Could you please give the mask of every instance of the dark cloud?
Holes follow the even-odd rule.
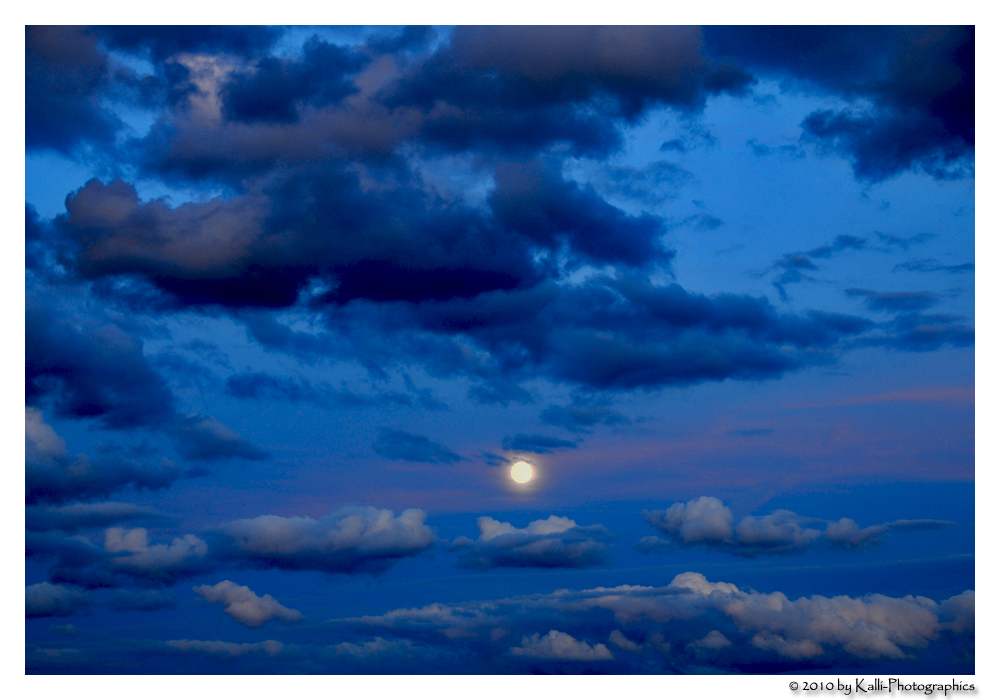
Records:
[[[143,26],[98,26],[93,30],[112,48],[136,54],[147,53],[151,59],[158,62],[180,53],[223,53],[244,56],[254,56],[270,47],[284,32],[278,28],[255,26],[210,26],[188,25],[171,26],[167,25]]]
[[[25,468],[25,504],[64,503],[68,501],[101,498],[128,488],[156,490],[166,488],[180,477],[181,471],[176,465],[163,459],[158,465],[114,455],[91,459],[85,455],[55,454],[39,458],[27,457]]]
[[[894,271],[903,270],[914,272],[936,272],[940,271],[953,274],[968,273],[974,272],[975,268],[975,263],[967,263],[952,265],[945,265],[933,258],[914,260],[897,264],[893,269]]]
[[[758,27],[709,27],[704,30],[709,54],[731,57],[762,74],[770,73],[801,81],[807,86],[851,100],[869,99],[871,107],[816,111],[803,121],[803,140],[817,142],[852,159],[855,174],[860,180],[880,181],[906,170],[919,168],[937,178],[966,174],[973,156],[975,139],[975,32],[973,27],[835,27],[762,26]]]
[[[510,522],[500,522],[488,516],[477,518],[480,535],[475,541],[463,536],[452,542],[451,549],[459,551],[457,566],[482,570],[500,567],[525,568],[584,568],[608,563],[610,559],[609,542],[614,539],[603,525],[579,526],[572,519],[551,515],[548,519],[532,521],[526,528],[515,528]]]
[[[647,522],[668,538],[644,537],[633,548],[645,553],[669,551],[673,548],[698,546],[727,551],[737,555],[751,557],[762,554],[784,554],[802,551],[823,541],[838,546],[853,548],[879,543],[878,537],[894,529],[934,529],[954,525],[954,522],[934,520],[899,520],[861,528],[855,521],[845,517],[835,521],[804,517],[787,510],[777,510],[766,516],[747,516],[735,524],[733,512],[718,499],[704,496],[684,503],[676,503],[666,510],[642,512]]]
[[[803,274],[802,270],[815,271],[819,269],[814,260],[819,259],[829,259],[835,254],[848,250],[865,250],[868,246],[867,239],[847,234],[840,234],[831,243],[823,245],[806,252],[790,253],[784,255],[762,274],[775,269],[782,271],[781,275],[771,282],[784,302],[788,300],[786,285],[799,283],[804,280],[815,281],[813,277]]]
[[[53,149],[69,156],[83,143],[110,146],[121,123],[119,119],[100,105],[107,86],[109,69],[106,54],[99,49],[92,32],[77,27],[57,26],[27,26],[25,30],[25,145],[28,150]]]
[[[636,266],[656,261],[668,262],[674,253],[659,246],[657,239],[663,233],[662,220],[648,215],[637,217],[628,216],[599,197],[590,186],[582,187],[566,181],[552,167],[537,162],[501,164],[495,171],[496,186],[489,196],[489,204],[500,223],[506,228],[519,233],[547,249],[557,251],[564,242],[569,251],[594,264],[619,263]]]
[[[90,529],[104,527],[120,522],[135,521],[159,524],[167,524],[173,522],[176,518],[151,508],[141,507],[124,503],[107,502],[90,504],[75,504],[59,507],[49,507],[29,506],[25,507],[25,525],[27,530],[36,531],[46,531],[57,530],[70,533],[82,529]]]
[[[339,101],[357,89],[347,76],[362,67],[366,59],[348,50],[313,37],[305,42],[301,58],[295,60],[266,57],[258,60],[252,71],[232,77],[226,84],[222,92],[223,109],[227,118],[233,121],[253,122],[257,121],[291,123],[298,119],[299,110],[307,106],[322,108]]]
[[[687,111],[701,108],[707,95],[724,91],[740,93],[751,79],[744,71],[731,65],[712,64],[702,57],[700,32],[695,28],[645,27],[460,27],[453,31],[451,40],[404,78],[388,100],[389,105],[410,104],[429,110],[421,133],[424,139],[460,149],[476,146],[541,149],[555,141],[568,141],[577,152],[600,153],[617,146],[620,139],[608,118],[635,119],[655,105],[670,105]],[[597,107],[596,114],[574,108],[587,102]]]
[[[563,449],[573,449],[577,448],[577,443],[545,435],[531,434],[518,434],[514,436],[508,436],[503,439],[503,449],[513,451],[524,451],[544,454]]]
[[[202,461],[214,461],[235,458],[257,461],[269,459],[269,453],[250,443],[214,418],[195,415],[190,415],[176,420],[166,427],[165,431],[175,439],[178,451],[186,459]]]
[[[41,299],[29,294],[26,300],[25,321],[25,395],[27,404],[35,406],[46,400],[50,401],[59,415],[78,418],[97,417],[109,428],[128,428],[165,422],[173,416],[174,398],[160,376],[153,371],[143,353],[143,341],[122,331],[118,326],[110,324],[83,326],[71,318],[61,316]]]
[[[807,362],[818,362],[844,339],[873,329],[872,321],[850,316],[813,312],[803,315],[779,314],[766,299],[737,295],[704,296],[687,292],[677,285],[654,285],[644,278],[622,275],[617,279],[595,277],[578,286],[540,285],[532,290],[484,294],[471,301],[458,300],[417,306],[415,322],[428,331],[458,333],[477,342],[510,377],[527,371],[557,380],[602,389],[691,384],[714,379],[776,377]],[[474,369],[465,361],[451,371],[489,371],[489,364]],[[451,353],[437,352],[438,361]]]
[[[848,297],[863,297],[867,307],[873,311],[901,312],[908,311],[912,312],[925,310],[940,301],[940,295],[929,291],[909,292],[876,292],[872,290],[850,288],[844,291]]]
[[[440,463],[452,463],[464,459],[459,455],[453,452],[442,444],[432,441],[425,436],[417,435],[398,430],[383,427],[379,429],[378,437],[372,447],[376,453],[389,459],[417,462]]]
[[[410,186],[378,192],[362,189],[356,174],[329,169],[283,176],[263,190],[228,199],[170,207],[160,201],[140,203],[134,188],[117,180],[105,186],[95,179],[67,200],[67,215],[59,220],[60,226],[80,248],[76,269],[87,278],[124,274],[139,274],[183,303],[275,307],[290,306],[313,277],[325,278],[333,288],[317,301],[342,303],[358,297],[381,301],[469,296],[491,289],[506,289],[539,279],[529,251],[530,238],[501,229],[477,210],[425,201],[423,195]],[[590,246],[587,236],[581,236],[580,245]],[[325,235],[330,229],[340,231],[337,237]]]
[[[71,615],[80,609],[89,606],[89,595],[85,592],[75,590],[61,585],[44,582],[25,587],[25,614],[26,618],[48,617],[52,616],[63,617]]]

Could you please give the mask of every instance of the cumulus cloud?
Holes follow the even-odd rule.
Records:
[[[647,523],[666,535],[666,539],[649,536],[641,539],[633,548],[646,553],[665,552],[677,547],[703,546],[727,551],[744,556],[798,552],[822,541],[842,547],[854,548],[878,543],[878,537],[892,530],[919,529],[934,529],[955,525],[952,521],[902,519],[861,528],[854,520],[845,517],[835,521],[804,517],[787,510],[777,510],[765,516],[746,516],[736,524],[731,510],[716,498],[703,496],[684,503],[675,503],[665,510],[642,512]]]
[[[424,524],[425,512],[413,509],[404,511],[397,517],[389,510],[352,506],[341,508],[322,518],[265,516],[252,519],[232,521],[191,534],[175,537],[168,543],[151,543],[146,528],[110,527],[103,532],[103,546],[95,546],[86,536],[65,534],[59,531],[26,533],[26,555],[44,561],[55,561],[49,575],[52,580],[90,588],[111,587],[134,584],[144,587],[168,586],[186,578],[233,566],[268,569],[306,570],[350,574],[383,572],[398,560],[427,550],[436,540],[433,531]]]
[[[289,623],[300,621],[304,616],[298,611],[282,606],[269,594],[260,597],[247,586],[240,586],[228,579],[213,586],[204,585],[192,588],[195,592],[209,602],[221,602],[226,613],[235,620],[249,627],[258,627],[272,619],[277,618]]]
[[[379,629],[381,638],[415,640],[442,648],[462,648],[473,655],[475,668],[497,669],[498,658],[509,655],[554,662],[569,660],[600,662],[616,672],[634,672],[640,669],[687,670],[708,665],[723,669],[738,669],[765,662],[772,668],[828,668],[846,664],[863,667],[867,661],[912,658],[917,665],[922,654],[935,654],[935,644],[971,644],[975,593],[969,591],[940,602],[918,596],[891,597],[880,595],[789,598],[781,592],[747,592],[730,583],[709,581],[703,574],[688,572],[677,575],[667,587],[628,586],[582,590],[561,589],[551,593],[393,611],[380,616],[330,621],[334,625],[360,630]],[[599,639],[607,639],[620,650],[613,655]],[[508,634],[521,635],[521,644],[511,648]],[[546,636],[534,631],[543,624],[551,630]]]
[[[613,656],[609,649],[602,643],[598,643],[592,646],[565,633],[555,630],[551,630],[543,637],[537,633],[529,637],[523,637],[520,647],[512,647],[509,652],[513,655],[531,658],[563,660],[568,661],[586,661],[613,660]]]
[[[75,590],[62,585],[44,582],[31,585],[25,587],[25,614],[27,618],[46,617],[50,616],[63,617],[71,615],[81,608],[87,607],[90,603],[89,595],[84,591]]]
[[[436,536],[424,523],[426,515],[422,510],[408,509],[396,517],[392,511],[366,507],[342,507],[321,518],[262,516],[253,519],[237,520],[206,530],[205,535],[212,543],[213,558],[253,567],[352,573],[378,573],[387,569],[399,559],[423,552],[435,542]]]
[[[498,521],[488,516],[477,518],[480,536],[475,540],[462,536],[452,542],[451,548],[460,552],[456,564],[461,567],[485,570],[498,567],[529,568],[580,568],[604,564],[609,561],[609,542],[614,539],[603,525],[581,526],[569,518],[551,515],[547,519],[533,521],[525,528],[515,528],[511,523]]]
[[[116,527],[105,530],[104,550],[112,555],[108,561],[112,569],[142,580],[172,584],[178,579],[208,570],[211,564],[207,557],[208,547],[205,541],[191,533],[174,539],[168,544],[149,544],[147,531],[143,528],[128,529]]]

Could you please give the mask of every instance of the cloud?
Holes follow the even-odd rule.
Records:
[[[608,543],[614,539],[603,525],[580,526],[568,518],[551,515],[548,519],[532,521],[527,527],[518,529],[508,522],[501,522],[487,516],[476,519],[481,535],[475,540],[462,536],[452,542],[451,548],[459,552],[456,566],[484,570],[500,567],[525,568],[581,568],[605,564],[609,561],[610,548]]]
[[[518,434],[514,436],[508,436],[503,439],[503,450],[522,451],[545,454],[564,449],[576,449],[577,443],[549,436],[533,434]]]
[[[208,546],[205,541],[193,534],[173,538],[170,544],[149,544],[147,531],[143,528],[126,529],[117,527],[104,530],[104,548],[110,555],[106,564],[113,572],[126,574],[143,583],[170,585],[182,578],[211,570],[212,566],[208,554]]]
[[[110,146],[121,123],[115,115],[102,107],[101,98],[108,94],[109,68],[106,54],[99,49],[92,32],[78,27],[52,26],[27,26],[25,30],[25,147],[29,150],[52,149],[69,155],[86,142],[106,147]]]
[[[965,320],[963,316],[948,314],[925,314],[917,312],[907,312],[898,314],[887,326],[887,332],[884,336],[859,339],[855,342],[860,346],[883,346],[902,351],[917,352],[926,352],[936,350],[945,345],[951,345],[955,347],[966,347],[972,345],[975,339],[975,330],[971,327],[959,324]]]
[[[89,595],[85,592],[72,589],[58,584],[54,585],[48,582],[37,583],[25,587],[25,617],[32,618],[53,616],[60,617],[72,615],[78,610],[89,606],[90,602]]]
[[[861,528],[854,520],[845,517],[835,521],[804,517],[787,510],[777,510],[765,516],[746,516],[736,524],[731,510],[716,498],[703,496],[684,503],[675,503],[665,510],[642,512],[647,523],[668,537],[644,537],[633,547],[643,553],[669,552],[676,547],[703,546],[749,557],[761,554],[776,554],[800,552],[822,541],[838,546],[853,548],[879,543],[878,537],[892,530],[913,529],[934,529],[955,525],[952,521],[929,520],[898,520]]]
[[[274,618],[278,618],[289,624],[302,620],[304,616],[298,611],[281,606],[269,593],[260,598],[248,586],[240,586],[229,580],[225,580],[213,586],[203,585],[192,588],[195,592],[209,602],[221,602],[226,613],[235,620],[249,627],[257,627]]]
[[[269,459],[269,453],[255,446],[234,432],[214,418],[195,415],[189,415],[178,420],[168,427],[167,431],[177,440],[178,449],[183,457],[193,460],[208,461],[236,458],[257,461]]]
[[[377,439],[373,445],[373,450],[378,454],[389,459],[417,462],[440,463],[452,463],[462,460],[462,457],[441,444],[430,440],[427,436],[416,435],[402,431],[381,427]]]
[[[733,645],[728,639],[717,630],[712,630],[703,638],[689,644],[688,647],[703,650],[717,650]]]
[[[970,273],[974,272],[975,268],[975,264],[971,262],[953,265],[945,265],[933,258],[914,260],[897,264],[892,271],[904,270],[914,272],[936,272],[941,271],[953,274]]]
[[[56,310],[51,300],[29,292],[26,302],[26,358],[25,391],[26,403],[33,408],[49,404],[59,416],[78,419],[99,419],[105,428],[119,430],[146,428],[162,432],[173,437],[183,458],[199,460],[216,460],[230,458],[257,460],[266,458],[267,454],[234,433],[214,418],[177,412],[174,396],[161,376],[155,372],[144,354],[142,340],[113,323],[98,324],[91,320],[77,320]]]
[[[349,573],[380,573],[400,559],[422,553],[436,541],[435,535],[424,523],[426,515],[423,511],[409,508],[396,517],[390,510],[380,510],[370,507],[343,507],[317,519],[301,517],[260,516],[254,519],[233,521],[205,531],[205,535],[212,543],[213,558],[218,561],[259,568]]]
[[[589,404],[580,397],[574,397],[570,405],[551,404],[541,412],[540,419],[543,424],[562,427],[572,432],[591,432],[587,429],[599,424],[612,426],[631,424],[631,420],[608,406],[599,403],[595,404]]]
[[[270,656],[280,653],[284,648],[284,644],[275,640],[266,640],[262,642],[237,644],[233,642],[193,640],[182,639],[164,641],[165,645],[174,649],[187,652],[189,651],[212,655],[235,657],[253,653],[263,652]]]
[[[912,658],[915,665],[954,644],[971,645],[975,592],[969,591],[940,602],[914,595],[897,598],[876,594],[857,597],[816,595],[792,599],[780,592],[745,592],[732,583],[710,581],[698,572],[679,573],[667,587],[629,586],[583,590],[562,589],[549,593],[391,611],[382,616],[330,621],[335,629],[376,630],[384,640],[409,640],[441,649],[462,649],[466,654],[465,667],[488,671],[505,669],[503,658],[520,655],[539,663],[578,660],[612,672],[688,671],[707,667],[734,670],[767,667],[781,670],[825,669],[849,665],[856,668],[876,668],[886,660]],[[620,650],[612,654],[599,640],[607,639]],[[510,635],[522,639],[520,646],[510,647]],[[546,636],[532,630],[551,629]]]
[[[151,508],[135,506],[130,504],[111,502],[90,504],[75,504],[59,507],[49,507],[27,506],[25,510],[25,525],[27,530],[38,531],[46,531],[57,530],[65,532],[74,532],[81,529],[97,528],[125,521],[142,521],[163,524],[174,522],[176,518]]]
[[[43,414],[37,408],[25,407],[25,501],[27,505],[58,503],[74,500],[103,497],[131,486],[136,489],[163,489],[180,477],[180,468],[166,460],[154,466],[113,454],[92,460],[86,455],[69,456],[61,437],[44,421]],[[110,516],[111,510],[99,516],[100,508],[90,509],[78,507],[65,511],[47,511],[31,509],[25,514],[30,518],[42,518],[41,522],[55,518],[69,527],[75,517],[87,521]]]
[[[804,280],[815,281],[815,278],[803,273],[803,270],[814,271],[818,270],[815,260],[828,259],[834,255],[849,250],[863,250],[868,249],[868,239],[848,234],[839,234],[831,243],[820,246],[806,252],[787,253],[778,260],[767,270],[763,274],[776,269],[783,271],[772,283],[783,301],[788,301],[786,285],[799,283]]]
[[[812,141],[851,159],[856,178],[875,183],[910,169],[920,169],[938,178],[952,177],[969,172],[975,144],[975,34],[974,27],[706,27],[706,54],[727,56],[760,74],[801,81],[806,88],[840,96],[853,104],[842,110],[817,110],[803,120],[803,142]]]
[[[894,248],[906,251],[913,246],[922,244],[934,238],[934,234],[928,233],[915,234],[908,237],[903,237],[876,232],[877,237],[885,246],[886,252]]]
[[[872,290],[850,288],[844,291],[848,297],[862,297],[869,309],[873,311],[906,312],[922,311],[934,305],[941,299],[940,295],[929,291],[909,292],[876,292]]]
[[[568,661],[586,661],[613,660],[613,655],[605,645],[600,643],[591,646],[585,642],[574,639],[571,635],[551,629],[548,634],[543,637],[536,633],[530,637],[526,636],[522,638],[521,646],[509,649],[512,655],[531,658],[563,660]]]
[[[404,511],[397,517],[389,510],[352,506],[341,508],[322,518],[263,516],[247,520],[237,520],[173,538],[167,543],[151,543],[146,528],[113,527],[105,529],[103,547],[97,547],[86,537],[58,532],[26,532],[26,556],[53,563],[49,579],[88,588],[117,587],[131,584],[146,588],[169,586],[180,580],[235,566],[262,569],[305,570],[349,574],[381,574],[399,560],[425,551],[437,541],[433,531],[424,524],[425,512],[413,509]]]
[[[25,396],[27,404],[35,406],[47,397],[59,415],[78,418],[99,417],[107,428],[118,429],[162,423],[171,419],[174,411],[174,398],[161,377],[153,371],[143,353],[143,342],[112,323],[80,328],[70,318],[62,317],[42,300],[29,293],[26,299],[25,322]]]

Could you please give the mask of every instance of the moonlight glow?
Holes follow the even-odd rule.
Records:
[[[516,482],[522,484],[527,482],[533,478],[533,470],[531,465],[524,461],[520,461],[512,465],[510,472],[511,478]]]

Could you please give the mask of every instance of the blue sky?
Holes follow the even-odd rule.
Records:
[[[25,34],[26,664],[27,673],[613,673],[975,673],[975,363],[974,30],[966,27],[513,27],[480,28],[30,27]],[[509,469],[519,459],[534,465],[534,479],[518,486]]]

